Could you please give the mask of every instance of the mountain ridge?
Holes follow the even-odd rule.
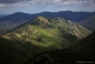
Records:
[[[38,63],[43,64],[47,63],[58,64],[75,64],[84,63],[82,64],[86,63],[85,64],[91,63],[94,64],[95,60],[95,38],[94,34],[95,36],[95,31],[86,37],[77,42],[75,42],[75,43],[70,45],[69,48],[67,45],[67,48],[58,50],[59,49],[52,50],[48,50],[38,54],[34,57],[33,58],[29,58],[31,59],[26,61],[22,64],[28,63],[26,64],[32,64],[30,63],[37,64]],[[82,62],[83,61],[85,62]]]
[[[36,17],[35,19],[31,20],[28,22],[27,22],[24,24],[15,29],[13,32],[22,33],[27,35],[28,34],[35,34],[37,36],[35,33],[38,33],[36,32],[41,33],[45,36],[45,35],[49,35],[47,30],[49,30],[51,32],[53,30],[54,30],[59,33],[61,32],[65,34],[62,36],[66,36],[65,33],[67,33],[67,35],[71,34],[73,37],[73,35],[78,37],[76,38],[80,38],[83,37],[89,33],[91,32],[85,28],[84,28],[80,25],[74,22],[69,21],[71,20],[66,20],[62,18],[58,17],[53,19],[52,17],[52,19],[48,19],[44,17],[40,16]],[[54,33],[50,34],[51,38],[53,35],[52,34]],[[83,31],[86,30],[86,33]],[[64,37],[67,38],[68,40],[68,37]],[[72,30],[71,31],[71,32],[68,31]],[[20,36],[22,36],[21,34]],[[36,29],[38,30],[35,30]]]
[[[3,59],[0,62],[2,64],[15,64],[15,63],[19,64],[19,62],[23,62],[29,59],[30,58],[32,58],[39,53],[43,52],[44,51],[56,49],[63,49],[74,42],[80,39],[85,37],[91,33],[92,32],[87,29],[78,24],[78,23],[70,21],[60,17],[54,18],[48,18],[41,16],[39,16],[19,26],[12,31],[6,34],[2,35],[2,37],[0,37],[0,59]],[[58,55],[60,53],[59,51]],[[63,54],[62,58],[64,56]],[[70,56],[71,58],[71,55]]]
[[[79,22],[79,24],[80,24],[90,30],[95,31],[95,14],[94,16],[90,16],[89,18],[84,19],[84,20]]]
[[[16,21],[17,19],[15,19],[18,15],[20,18],[19,19],[23,19],[24,18],[24,19],[26,19],[26,20],[30,20],[38,16],[44,16],[44,17],[62,17],[65,18],[66,20],[71,20],[77,22],[85,19],[85,18],[87,18],[93,15],[95,15],[95,12],[72,12],[72,11],[59,11],[59,12],[41,12],[42,13],[28,14],[28,13],[23,13],[23,12],[15,12],[15,13],[5,16],[4,17],[0,19],[0,21],[6,21],[6,18],[9,17],[10,20],[7,19],[7,21],[10,21],[11,20],[11,18],[16,20],[12,20],[12,21]],[[73,19],[74,17],[76,17],[76,19]],[[13,16],[13,18],[12,17]],[[23,16],[23,18],[22,17]],[[24,17],[24,16],[26,16]],[[3,19],[3,18],[5,18]],[[79,19],[80,18],[80,20]],[[15,16],[15,17],[14,17]],[[26,18],[25,18],[26,17]],[[19,20],[18,20],[19,21]],[[77,20],[77,21],[76,21]]]
[[[1,17],[0,20],[0,27],[4,28],[4,29],[9,31],[10,30],[11,30],[24,23],[38,16],[43,16],[48,18],[61,17],[67,19],[65,20],[70,20],[76,22],[82,21],[83,20],[91,16],[95,15],[95,12],[90,12],[92,13],[88,12],[79,12],[65,11],[61,11],[57,12],[43,12],[34,14],[30,14],[21,12],[17,12],[6,16]],[[3,24],[4,24],[4,25],[3,26]],[[7,26],[4,26],[5,25]]]

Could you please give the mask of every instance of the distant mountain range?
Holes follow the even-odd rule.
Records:
[[[65,18],[66,20],[70,20],[75,22],[84,21],[82,20],[86,19],[91,16],[95,15],[95,12],[89,13],[91,12],[79,12],[65,11],[62,11],[58,12],[45,12],[34,14],[29,14],[21,12],[17,12],[6,16],[4,16],[0,18],[0,27],[4,28],[2,29],[8,30],[8,31],[13,29],[26,22],[38,16],[42,16],[50,18],[59,17]]]
[[[17,12],[13,14],[8,15],[0,19],[0,21],[10,21],[14,22],[25,21],[32,19],[38,16],[51,17],[62,17],[68,20],[71,20],[76,22],[81,21],[91,16],[95,15],[95,12],[89,13],[91,12],[79,12],[65,11],[62,11],[58,12],[45,12],[34,14],[29,14],[21,12]]]
[[[95,31],[95,15],[90,17],[86,19],[84,19],[84,20],[79,22],[79,24],[80,24],[88,29],[92,31]]]
[[[0,19],[1,22],[8,21],[12,23],[23,22],[21,21],[26,21],[31,19],[31,15],[26,13],[18,12],[14,13],[3,17]]]
[[[73,22],[69,20],[65,20],[65,19],[60,17],[52,18],[48,18],[40,16],[37,17],[19,26],[10,32],[6,34],[2,35],[2,37],[0,37],[0,59],[3,59],[1,60],[0,60],[0,64],[16,64],[14,63],[20,64],[22,63],[17,63],[18,62],[23,62],[28,59],[31,58],[36,57],[34,56],[41,52],[54,49],[63,49],[69,45],[73,44],[73,42],[78,41],[78,40],[83,38],[87,36],[91,33],[91,31],[83,27],[82,26],[75,22]],[[70,56],[71,58],[71,55]]]

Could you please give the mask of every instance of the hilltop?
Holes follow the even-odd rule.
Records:
[[[2,35],[2,37],[0,37],[0,51],[1,57],[0,57],[2,60],[0,62],[3,64],[7,64],[5,63],[12,64],[16,63],[19,64],[16,62],[21,62],[26,60],[30,58],[32,58],[39,53],[44,51],[56,49],[63,49],[74,42],[85,37],[91,33],[92,32],[87,29],[78,24],[78,23],[70,21],[60,17],[51,18],[41,17],[43,16],[39,16],[19,26],[10,32],[6,34]],[[12,59],[13,58],[15,59]],[[6,60],[7,59],[9,60]]]

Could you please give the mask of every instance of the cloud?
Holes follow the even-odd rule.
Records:
[[[81,6],[95,6],[95,0],[0,0],[0,7],[9,7],[22,6],[76,6],[74,5]]]
[[[39,5],[43,5],[41,4],[48,5],[64,5],[62,6],[67,5],[72,5],[85,6],[90,6],[95,5],[95,0],[32,0],[31,3],[32,1],[31,5],[33,3]]]
[[[30,1],[32,0],[0,0],[0,3],[8,4],[20,2]]]

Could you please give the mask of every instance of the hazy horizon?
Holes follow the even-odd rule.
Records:
[[[95,0],[0,0],[0,14],[11,14],[17,12],[31,13],[32,14],[38,13],[46,11],[52,12],[65,11],[69,11],[67,10],[74,11],[78,11],[91,12],[95,12]]]
[[[59,12],[66,12],[64,11],[58,11],[54,12],[50,11],[45,11],[34,13],[22,12],[18,12],[20,11],[16,12],[5,14],[6,13],[2,14],[1,12],[0,16],[13,14],[16,13],[21,13],[32,14],[36,14],[46,12],[56,13]],[[87,12],[91,13],[95,12],[95,11],[89,12],[91,11],[75,11],[67,10],[65,11],[77,12]]]

